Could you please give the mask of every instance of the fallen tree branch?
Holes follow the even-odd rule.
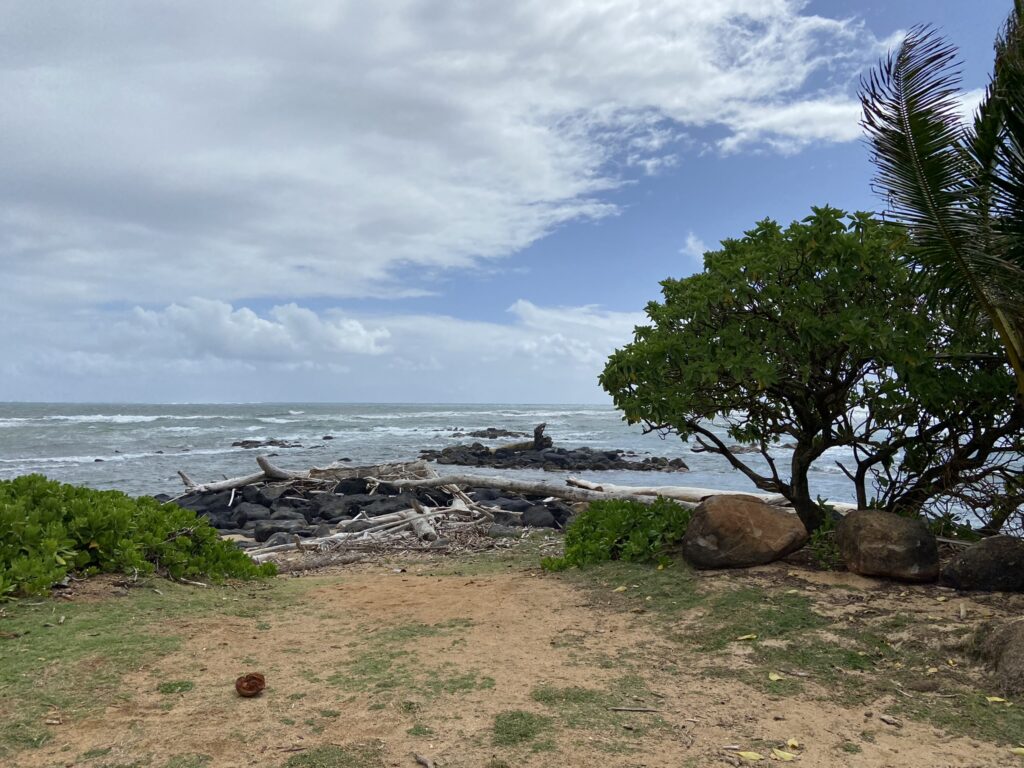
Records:
[[[551,485],[541,482],[531,482],[491,476],[459,475],[448,475],[440,477],[423,479],[389,480],[391,484],[401,488],[411,488],[420,487],[425,488],[454,485],[503,490],[525,495],[560,498],[569,501],[592,501],[613,498],[630,499],[650,504],[654,501],[654,497],[629,492],[615,493],[604,493],[578,488]],[[684,506],[697,506],[687,504],[682,502]]]
[[[610,498],[627,498],[635,496],[648,496],[668,498],[678,502],[699,503],[712,496],[727,495],[735,495],[753,497],[773,506],[790,507],[789,501],[783,495],[756,492],[736,491],[677,486],[663,486],[645,487],[623,486],[606,483],[597,483],[570,476],[565,482],[571,486],[606,494]],[[857,505],[826,500],[826,504],[843,513],[857,509]]]

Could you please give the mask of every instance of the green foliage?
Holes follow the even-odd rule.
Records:
[[[134,499],[116,491],[100,491],[52,482],[41,475],[30,475],[0,482],[0,600],[14,596],[43,593],[71,571],[89,574],[104,572],[157,572],[176,578],[203,577],[216,580],[227,577],[250,578],[275,574],[274,565],[258,565],[242,552],[219,537],[215,529],[193,512],[173,505],[163,505],[149,497]]]
[[[821,569],[830,571],[838,569],[842,562],[835,534],[836,519],[831,515],[826,515],[822,525],[810,533],[810,537],[806,547],[815,562]]]
[[[1017,0],[1001,34],[996,39],[994,72],[972,121],[965,125],[961,116],[961,67],[955,48],[930,27],[915,27],[864,82],[861,95],[866,130],[873,150],[877,188],[884,190],[891,218],[907,227],[915,247],[907,252],[928,288],[932,302],[950,302],[962,315],[984,316],[998,333],[1017,378],[1019,395],[1024,397],[1024,251],[1019,247],[1024,230],[1024,155],[1020,152],[1024,139],[1024,55],[1024,4]]]
[[[541,562],[547,570],[561,570],[573,566],[580,566],[612,560],[637,561],[650,561],[662,556],[665,549],[681,540],[690,521],[690,510],[672,501],[660,498],[650,505],[633,501],[617,500],[603,500],[591,502],[587,509],[573,520],[565,534],[565,555],[560,558],[546,558]]]
[[[994,334],[976,326],[957,326],[955,317],[925,303],[914,274],[899,258],[906,245],[905,231],[860,213],[852,215],[826,207],[784,229],[772,220],[761,221],[741,239],[723,240],[721,250],[706,253],[702,273],[662,282],[663,301],[648,304],[649,324],[635,328],[635,340],[611,355],[599,380],[629,423],[701,442],[706,450],[723,455],[761,489],[785,495],[809,531],[816,529],[826,516],[808,486],[808,470],[833,447],[856,447],[855,464],[846,468],[862,507],[874,497],[881,508],[917,512],[932,498],[955,491],[1004,464],[1024,426],[1024,406],[1013,401],[1013,377],[1002,362]],[[725,426],[731,441],[756,447],[763,455],[782,440],[793,444],[792,458],[783,465],[747,463],[707,426],[710,420]]]

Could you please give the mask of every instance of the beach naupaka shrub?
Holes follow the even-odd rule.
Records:
[[[662,281],[663,300],[647,305],[648,324],[636,328],[634,341],[613,353],[599,379],[629,423],[644,423],[645,429],[696,440],[699,449],[720,455],[762,490],[785,495],[810,532],[821,526],[826,514],[809,487],[808,470],[818,460],[836,465],[828,450],[842,446],[852,457],[840,468],[853,485],[858,504],[913,515],[928,512],[928,504],[960,496],[971,487],[1007,488],[1003,480],[1019,460],[1024,432],[1024,404],[1014,397],[1014,380],[992,330],[960,319],[954,307],[926,299],[916,276],[899,257],[906,246],[906,231],[861,213],[851,215],[826,206],[786,228],[766,219],[739,239],[723,240],[720,250],[705,253],[703,271],[686,278]],[[756,447],[753,460],[732,450],[730,443]],[[728,443],[711,428],[711,421],[728,431]],[[786,442],[793,453],[780,459],[779,442]]]
[[[147,573],[155,572],[175,578],[250,578],[275,574],[274,565],[258,565],[229,542],[222,540],[206,520],[174,504],[163,505],[150,497],[132,498],[118,491],[101,491],[54,482],[40,475],[28,475],[0,482],[0,598],[42,593],[71,572],[93,574],[102,572]]]
[[[664,555],[665,550],[681,540],[690,521],[690,510],[670,500],[660,498],[649,504],[626,500],[600,500],[591,502],[585,511],[576,516],[566,531],[564,556],[559,558],[545,558],[541,563],[547,570],[560,570],[613,560],[634,561],[653,561]]]

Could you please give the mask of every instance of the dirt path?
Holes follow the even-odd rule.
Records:
[[[898,726],[878,720],[892,698],[883,696],[867,707],[842,697],[830,703],[828,685],[809,682],[808,696],[765,691],[728,672],[745,666],[749,643],[733,638],[721,652],[709,655],[680,642],[679,635],[703,631],[708,607],[693,606],[665,621],[653,617],[644,606],[671,595],[641,595],[648,585],[608,582],[585,586],[570,578],[521,567],[437,574],[421,561],[401,570],[394,565],[354,566],[319,577],[300,598],[271,615],[211,617],[170,621],[162,630],[183,636],[183,646],[122,680],[123,701],[65,727],[48,746],[18,754],[17,766],[176,766],[297,766],[415,766],[413,754],[424,755],[443,768],[513,768],[573,766],[693,767],[748,764],[739,752],[755,752],[770,759],[779,748],[804,765],[908,768],[1022,765],[1006,748],[901,717]],[[761,578],[781,593],[829,594],[815,603],[836,622],[852,622],[876,587],[872,583],[834,590],[775,568],[744,576],[731,574],[699,584],[709,594],[726,594]],[[269,688],[257,699],[242,700],[232,690],[235,676],[249,670],[265,672]],[[895,615],[902,599],[921,596],[887,589],[868,599],[870,611]],[[960,605],[928,599],[925,610],[954,616]],[[650,708],[657,712],[617,712],[610,707]],[[995,610],[990,605],[970,605],[974,615]],[[780,675],[799,682],[799,669]],[[342,750],[316,752],[325,745],[339,745]]]

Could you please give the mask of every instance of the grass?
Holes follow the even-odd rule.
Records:
[[[317,747],[291,757],[283,764],[282,768],[374,768],[374,766],[382,766],[381,751],[376,745],[358,745],[337,746],[333,745]]]
[[[637,703],[653,698],[644,681],[639,675],[629,674],[621,677],[603,689],[576,686],[562,687],[543,685],[534,688],[530,695],[532,699],[550,709],[556,719],[563,725],[571,729],[599,730],[608,733],[618,733],[624,725],[629,725],[631,736],[643,736],[651,730],[668,727],[663,719],[652,713],[613,712],[612,707],[631,706],[642,706]]]
[[[162,694],[171,694],[187,692],[193,690],[195,684],[191,681],[185,680],[180,680],[176,681],[169,681],[160,683],[156,689]]]
[[[119,683],[123,675],[179,648],[181,639],[171,628],[176,619],[189,616],[217,614],[238,615],[271,612],[279,603],[293,600],[296,594],[314,585],[315,580],[279,580],[236,587],[229,585],[198,589],[158,579],[142,581],[125,596],[93,601],[64,602],[51,599],[15,602],[5,606],[0,625],[0,745],[0,762],[21,750],[42,746],[55,735],[44,721],[50,713],[58,713],[65,723],[101,710],[123,696]]]
[[[536,742],[540,736],[550,732],[553,728],[553,720],[549,717],[521,710],[508,710],[495,715],[492,740],[496,746],[518,746],[532,742]]]
[[[425,667],[415,651],[406,647],[426,638],[453,636],[473,625],[469,620],[457,618],[435,624],[411,623],[365,631],[365,638],[349,646],[354,649],[363,649],[335,673],[327,678],[328,683],[348,691],[369,693],[388,698],[396,691],[416,694],[428,700],[443,696],[494,688],[494,678],[482,675],[475,670],[463,670],[450,661],[434,667]]]
[[[950,733],[1002,744],[1017,744],[1024,729],[1024,706],[992,705],[978,689],[978,671],[971,676],[950,674],[945,662],[960,641],[955,635],[943,636],[936,645],[934,629],[924,617],[895,613],[852,625],[836,622],[816,612],[812,598],[781,585],[753,586],[720,591],[703,585],[683,564],[660,569],[650,565],[614,562],[563,572],[557,577],[581,585],[598,605],[645,615],[663,636],[696,654],[692,667],[707,676],[734,679],[772,696],[807,696],[848,706],[869,705],[880,697],[889,697],[889,713],[934,725]],[[540,689],[534,691],[535,700],[563,710],[565,722],[584,722],[584,711],[595,717],[604,692],[587,689]],[[921,678],[929,666],[946,671],[941,696],[915,692],[908,696],[897,693]],[[739,645],[747,650],[742,655],[723,653]],[[739,641],[738,637],[757,635],[754,639]],[[902,643],[889,642],[898,634]]]
[[[424,737],[433,735],[434,731],[429,727],[419,723],[417,723],[406,730],[406,734],[417,737]]]

